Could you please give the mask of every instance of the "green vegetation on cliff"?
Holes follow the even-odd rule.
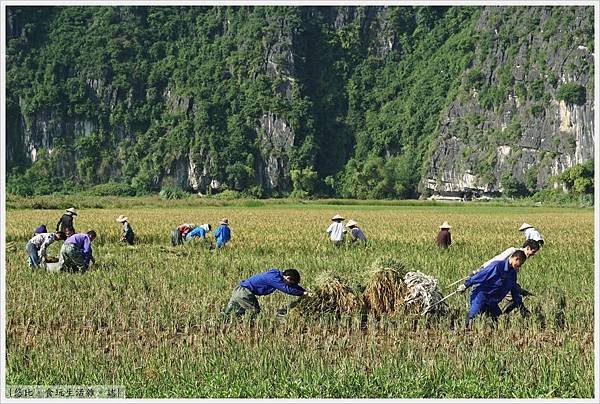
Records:
[[[504,41],[509,53],[521,39],[502,26],[498,40],[475,29],[484,9],[480,7],[8,7],[7,64],[7,130],[8,192],[24,195],[45,194],[53,191],[87,189],[102,185],[100,192],[141,193],[177,188],[207,193],[230,190],[254,196],[323,195],[357,198],[401,198],[417,196],[417,185],[427,171],[442,117],[455,100],[477,88],[480,103],[491,110],[519,88],[540,101],[531,107],[532,114],[544,114],[548,101],[540,83],[515,83],[507,67],[498,84],[491,86],[480,67],[494,41]],[[585,88],[577,84],[563,84],[557,97],[572,105],[586,102]],[[497,135],[516,144],[522,132],[518,121]],[[490,170],[483,159],[476,164],[482,176],[493,180]],[[544,33],[561,26],[553,10]],[[465,134],[480,123],[472,120],[465,124]],[[576,32],[582,39],[594,33]]]

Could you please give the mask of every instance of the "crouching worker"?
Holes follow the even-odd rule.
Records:
[[[171,242],[172,246],[180,245],[184,243],[185,240],[188,233],[193,230],[197,225],[185,223],[180,225],[176,228],[171,231]]]
[[[55,233],[45,233],[37,234],[29,240],[26,246],[26,250],[28,254],[29,267],[34,268],[40,267],[42,263],[45,263],[47,256],[47,247],[58,240],[66,240],[65,232],[57,232]]]
[[[207,247],[211,247],[211,243],[206,236],[212,228],[210,224],[206,223],[198,226],[188,233],[185,237],[185,242],[187,243],[200,242],[204,243]]]
[[[67,238],[60,250],[59,263],[59,267],[62,271],[75,272],[84,272],[88,269],[90,261],[95,262],[92,253],[92,243],[96,238],[96,233],[93,229],[85,233],[79,233]]]
[[[517,272],[527,258],[525,253],[521,250],[516,250],[508,259],[501,261],[495,261],[488,265],[481,271],[467,279],[463,284],[458,287],[457,292],[462,293],[472,285],[476,285],[471,294],[470,302],[471,306],[466,319],[466,328],[471,329],[473,320],[480,312],[488,315],[496,322],[498,318],[502,313],[498,305],[510,291],[514,302],[512,309],[519,307],[523,316],[528,315],[528,311],[522,303],[522,298],[517,283]]]
[[[241,281],[234,289],[230,299],[222,315],[228,316],[233,312],[238,316],[243,316],[247,311],[251,311],[251,318],[253,321],[261,310],[258,301],[257,296],[262,296],[270,294],[277,290],[290,295],[299,296],[311,295],[299,285],[300,281],[300,273],[295,269],[288,269],[281,271],[275,267],[262,273],[254,275]]]

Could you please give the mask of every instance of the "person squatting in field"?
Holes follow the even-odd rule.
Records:
[[[76,272],[83,272],[88,269],[90,261],[95,263],[95,260],[92,254],[92,243],[96,238],[96,233],[93,229],[85,233],[74,234],[70,237],[68,237],[61,247],[59,258],[59,267],[61,271]]]
[[[222,314],[228,317],[232,312],[239,316],[243,316],[247,311],[251,311],[251,318],[254,319],[261,311],[257,296],[263,296],[268,295],[278,290],[289,295],[300,296],[307,296],[311,293],[306,291],[299,285],[300,281],[300,273],[295,269],[287,269],[283,271],[276,268],[272,268],[262,273],[254,275],[241,281],[233,290],[229,301]]]
[[[354,245],[367,245],[367,239],[362,230],[358,227],[358,223],[354,220],[350,219],[346,225],[346,227],[350,229],[350,243]]]
[[[231,239],[231,230],[229,226],[228,219],[223,217],[219,223],[219,227],[215,230],[214,235],[216,242],[216,247],[221,248],[225,246]]]
[[[489,315],[496,322],[502,312],[498,305],[510,291],[513,301],[503,312],[507,314],[515,308],[519,308],[522,316],[526,316],[530,313],[523,304],[521,295],[517,286],[517,273],[519,269],[527,259],[526,253],[518,249],[506,260],[492,262],[481,271],[470,277],[463,284],[458,287],[457,292],[462,293],[471,286],[476,285],[473,290],[470,298],[471,306],[466,319],[466,328],[471,329],[473,320],[480,312]]]
[[[442,248],[446,248],[450,247],[452,243],[450,230],[451,226],[449,225],[447,221],[444,221],[442,225],[439,226],[440,230],[437,236],[436,242],[437,242],[438,247]]]
[[[336,215],[331,218],[332,222],[329,226],[326,231],[329,235],[331,241],[335,246],[339,246],[343,244],[345,231],[343,223],[342,222],[346,219],[337,213]]]
[[[519,231],[524,231],[525,240],[533,240],[537,241],[542,247],[544,244],[544,240],[538,230],[537,230],[531,225],[527,223],[524,223],[520,226]]]
[[[75,208],[71,207],[71,208],[66,209],[65,213],[62,215],[57,224],[56,228],[56,232],[61,231],[65,232],[66,234],[66,228],[72,228],[74,232],[73,216],[77,216],[77,214]]]
[[[180,225],[176,228],[171,231],[171,242],[172,246],[180,245],[184,243],[185,238],[189,232],[196,228],[195,224],[184,223]]]
[[[46,262],[48,246],[58,240],[66,240],[65,232],[57,232],[55,233],[43,233],[37,234],[28,241],[26,245],[26,250],[28,254],[28,259],[29,267],[34,268],[40,267],[42,263]]]
[[[135,236],[132,228],[128,221],[128,217],[121,215],[115,220],[118,222],[122,223],[123,225],[122,233],[120,238],[120,242],[125,242],[130,245],[133,245]]]

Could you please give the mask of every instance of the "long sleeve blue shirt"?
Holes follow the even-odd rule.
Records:
[[[283,278],[283,272],[276,268],[272,268],[262,273],[254,275],[240,282],[240,286],[247,288],[255,295],[268,295],[272,293],[276,290],[278,290],[287,294],[299,296],[303,295],[304,289],[298,285],[290,285],[286,284]]]
[[[514,301],[518,305],[522,305],[522,299],[517,284],[517,270],[510,266],[509,259],[501,261],[495,261],[491,263],[482,270],[469,278],[463,283],[467,287],[476,285],[472,293],[471,300],[478,295],[483,295],[484,299],[487,304],[498,304],[507,294],[510,291]]]
[[[214,236],[215,238],[217,243],[222,245],[229,241],[231,238],[231,233],[229,227],[226,225],[220,225],[215,231]]]
[[[90,239],[88,234],[82,233],[78,233],[71,236],[65,240],[65,244],[71,244],[75,245],[80,248],[83,256],[85,265],[89,265],[89,262],[92,256],[92,249],[91,245],[92,241]]]
[[[206,235],[206,231],[203,227],[199,226],[197,226],[197,227],[187,234],[186,238],[188,239],[192,239],[194,237],[199,237],[203,239],[204,239]]]

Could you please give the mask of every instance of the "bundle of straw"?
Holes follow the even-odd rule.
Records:
[[[404,302],[404,295],[408,292],[402,278],[402,274],[397,270],[389,268],[382,268],[371,271],[366,287],[363,293],[363,297],[367,309],[376,316],[386,313],[393,313],[402,307]]]
[[[416,310],[420,311],[427,308],[427,313],[431,313],[446,314],[448,307],[446,302],[438,303],[443,298],[436,279],[419,271],[409,272],[405,275],[404,279],[408,292],[405,298],[406,310]]]
[[[316,286],[314,292],[314,296],[302,298],[294,307],[294,311],[304,314],[313,314],[326,313],[347,314],[356,313],[360,311],[362,304],[361,300],[354,292],[346,282],[337,276],[326,274],[316,278]]]

